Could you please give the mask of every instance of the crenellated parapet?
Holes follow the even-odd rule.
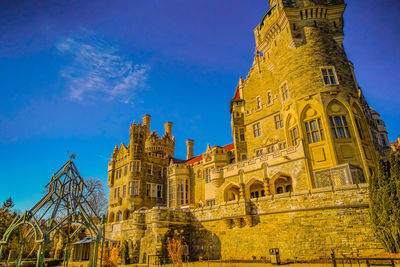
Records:
[[[172,157],[174,153],[175,142],[175,138],[167,134],[164,134],[164,136],[160,138],[157,133],[154,131],[146,138],[145,145],[145,152],[148,153],[159,153],[164,154],[168,157]]]

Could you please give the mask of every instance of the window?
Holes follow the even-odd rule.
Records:
[[[281,142],[283,143],[279,143],[279,150],[287,149],[286,148],[286,142]]]
[[[257,157],[263,155],[263,149],[257,149],[256,151],[256,155]]]
[[[128,167],[127,164],[124,168],[124,176],[126,176],[128,171]]]
[[[239,137],[240,141],[245,141],[245,129],[243,128],[239,128]]]
[[[288,88],[287,83],[284,83],[281,87],[282,100],[285,101],[289,98],[289,92]]]
[[[215,199],[209,199],[211,200],[206,200],[206,206],[214,206],[215,204]]]
[[[283,128],[283,120],[282,122],[281,117],[280,115],[276,115],[274,116],[275,128],[278,129]]]
[[[115,199],[120,197],[120,187],[116,187],[114,190],[114,197]]]
[[[388,145],[386,141],[386,138],[384,134],[381,134],[380,137],[382,147],[383,146],[387,146]]]
[[[149,175],[153,174],[153,165],[149,164],[147,166],[147,174],[151,174]]]
[[[305,122],[307,137],[309,144],[319,142],[326,139],[325,138],[321,120],[320,118],[312,120]]]
[[[126,196],[126,185],[123,185],[122,198],[125,198]]]
[[[177,190],[178,204],[187,204],[188,202],[188,185],[187,180],[178,180],[177,185]]]
[[[139,160],[135,160],[135,161],[130,162],[130,172],[140,172],[140,162]]]
[[[163,186],[159,184],[157,184],[157,198],[162,198],[162,190]]]
[[[175,183],[172,181],[170,181],[169,184],[169,205],[170,207],[174,207],[175,205]]]
[[[163,169],[165,168],[161,167],[158,167],[157,171],[158,173],[158,177],[161,178],[163,177]]]
[[[151,185],[152,184],[148,183],[146,185],[146,195],[147,197],[151,197]]]
[[[360,139],[364,139],[364,138],[361,126],[361,122],[359,118],[355,117],[356,126],[360,137]]]
[[[343,139],[350,138],[350,134],[345,116],[333,116],[329,117],[329,118],[333,136],[336,139]]]
[[[274,145],[271,145],[267,146],[267,153],[269,154],[274,152],[275,150],[275,149]]]
[[[260,96],[257,96],[256,99],[257,109],[261,109],[262,107],[261,99]]]
[[[157,197],[157,192],[156,194],[157,187],[156,187],[157,185],[153,183],[147,183],[146,186],[146,196],[149,197],[153,198]]]
[[[257,123],[253,125],[253,130],[254,136],[255,138],[261,136],[261,127],[260,123]]]
[[[272,95],[270,91],[268,91],[267,94],[267,98],[268,104],[271,104],[273,100],[272,99]]]
[[[324,68],[321,68],[322,75],[323,77],[323,81],[325,85],[334,85],[338,84],[335,72],[333,67],[328,67]]]
[[[205,170],[205,176],[204,174],[205,178],[205,183],[210,183],[211,179],[210,174],[210,169],[208,168],[206,169]]]
[[[243,160],[247,160],[247,155],[246,154],[242,154],[241,159]]]
[[[138,147],[136,143],[134,146],[134,152],[137,152],[137,149]]]
[[[130,195],[137,196],[139,195],[139,191],[140,181],[130,181],[128,185],[128,194]]]
[[[290,141],[292,146],[293,146],[297,145],[298,139],[299,138],[298,131],[297,127],[295,127],[291,129],[289,133],[290,133]]]

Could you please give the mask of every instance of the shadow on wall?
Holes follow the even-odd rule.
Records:
[[[221,259],[221,242],[218,236],[205,229],[200,223],[194,223],[191,227],[190,235],[189,237],[191,241],[189,245],[190,259],[197,261],[203,259],[212,260],[216,260]],[[193,216],[192,221],[196,221]]]

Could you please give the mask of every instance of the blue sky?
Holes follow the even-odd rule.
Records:
[[[176,137],[176,157],[185,158],[185,139],[195,139],[195,154],[203,153],[207,144],[222,145],[232,142],[230,125],[229,100],[233,96],[239,76],[246,76],[251,66],[254,49],[253,30],[268,8],[266,0],[210,0],[190,1],[184,0],[46,1],[2,0],[0,4],[0,133],[0,202],[12,195],[18,210],[29,209],[40,197],[40,193],[52,174],[67,160],[67,151],[77,154],[76,163],[83,177],[96,177],[106,181],[107,162],[116,144],[127,143],[130,123],[141,119],[143,114],[152,114],[151,129],[162,133],[165,121],[173,121],[173,133]],[[391,142],[400,134],[399,88],[398,84],[400,53],[400,1],[351,0],[345,13],[344,44],[348,57],[354,64],[357,78],[370,105],[377,110],[385,121]]]

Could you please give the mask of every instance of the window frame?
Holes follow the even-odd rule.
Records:
[[[262,109],[262,105],[261,96],[259,95],[257,96],[256,97],[256,110],[258,110]]]
[[[352,137],[351,136],[348,123],[345,115],[339,115],[335,116],[329,116],[329,120],[332,133],[334,139],[349,139]]]
[[[303,122],[305,126],[308,144],[312,144],[317,143],[324,141],[326,139],[323,125],[321,117],[315,117],[317,118],[310,119],[308,120]],[[315,125],[318,127],[315,129],[311,129],[313,128],[311,124],[311,122],[315,122]],[[315,142],[314,137],[318,137],[318,140],[316,141]],[[316,133],[319,135],[314,135]]]
[[[258,138],[259,137],[262,135],[261,127],[261,123],[259,122],[257,122],[252,125],[253,130],[253,134],[254,138]]]
[[[274,122],[276,131],[278,129],[284,128],[283,119],[282,121],[281,114],[276,114],[278,115],[274,115]]]
[[[280,87],[280,91],[282,100],[282,102],[284,102],[291,98],[290,97],[289,88],[287,83],[286,81],[282,83]]]
[[[320,67],[320,69],[321,74],[323,83],[326,86],[339,85],[339,83],[336,71],[334,66],[324,66]],[[329,70],[333,71],[331,72],[333,73],[329,73]],[[332,83],[332,79],[333,79],[335,83]],[[327,73],[325,74],[324,75],[324,70]],[[327,80],[328,82],[328,83],[326,82]]]

